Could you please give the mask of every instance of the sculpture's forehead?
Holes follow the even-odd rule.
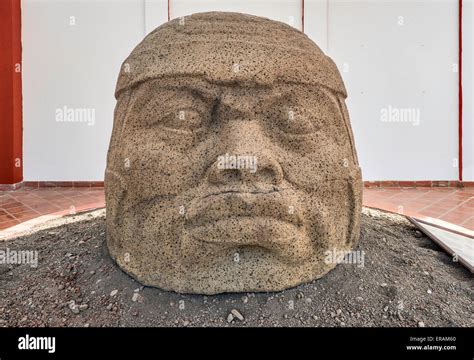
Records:
[[[305,35],[284,24],[241,14],[218,14],[209,13],[195,15],[185,18],[183,24],[179,18],[158,28],[147,36],[133,51],[125,61],[116,87],[116,97],[123,91],[147,80],[165,77],[198,76],[217,83],[252,83],[264,85],[276,82],[288,82],[304,84],[322,85],[346,97],[345,88],[336,65]]]
[[[321,112],[328,111],[333,113],[340,111],[337,96],[329,89],[320,86],[279,82],[275,83],[270,86],[236,82],[231,85],[208,81],[208,79],[190,76],[185,76],[177,78],[154,79],[143,82],[134,89],[132,104],[134,111],[139,111],[154,106],[160,108],[168,106],[173,107],[197,105],[205,103],[209,106],[214,106],[217,98],[220,106],[227,106],[234,109],[240,109],[260,111],[277,106],[292,109],[303,109],[310,110],[314,108]]]

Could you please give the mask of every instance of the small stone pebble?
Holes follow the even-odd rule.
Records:
[[[232,315],[240,321],[243,321],[244,319],[243,315],[236,309],[232,309],[231,312]]]
[[[70,310],[75,314],[79,314],[80,311],[77,305],[73,305],[75,306],[70,307]]]

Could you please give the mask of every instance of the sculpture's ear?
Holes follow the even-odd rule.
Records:
[[[131,98],[132,90],[127,90],[121,94],[117,100],[114,113],[113,126],[107,156],[107,169],[116,169],[116,164],[117,152],[119,152],[122,135]]]
[[[104,189],[105,187],[107,210],[110,208],[111,211],[107,213],[107,217],[113,219],[113,223],[117,225],[121,217],[121,210],[123,205],[123,201],[127,191],[127,185],[124,178],[121,175],[114,171],[107,169],[105,174]]]
[[[115,233],[121,231],[120,222],[122,215],[123,203],[127,190],[127,184],[124,179],[120,174],[120,170],[124,168],[124,162],[120,159],[121,149],[122,135],[124,127],[131,96],[131,90],[123,93],[117,100],[114,115],[114,120],[107,158],[107,165],[104,178],[104,185],[106,197],[106,210],[107,242],[111,251],[120,245],[116,242],[122,237]]]
[[[106,216],[107,242],[111,253],[115,253],[120,247],[119,241],[123,236],[118,232],[124,231],[120,225],[123,218],[123,211],[124,201],[127,191],[127,185],[123,177],[111,170],[106,169],[104,183],[106,198]]]
[[[342,114],[344,121],[346,132],[349,139],[353,157],[353,163],[357,168],[359,165],[358,158],[356,150],[354,138],[347,107],[345,101],[344,97],[343,97],[339,95],[337,97],[339,105],[340,110]]]
[[[343,80],[340,72],[336,64],[332,58],[326,55],[324,57],[324,63],[328,73],[331,75],[326,81],[328,82],[321,84],[329,88],[336,93],[338,97],[342,96],[343,100],[347,97],[347,91]]]
[[[338,100],[340,109],[343,116],[346,130],[350,143],[353,159],[353,166],[351,169],[349,176],[348,188],[350,196],[350,203],[351,207],[350,212],[349,235],[347,239],[347,245],[352,248],[357,245],[360,237],[360,219],[362,207],[362,196],[363,186],[361,169],[359,165],[352,128],[350,122],[348,110],[343,96],[339,95]]]
[[[360,235],[360,219],[362,207],[362,193],[363,187],[360,168],[357,166],[352,169],[349,178],[347,186],[348,186],[349,199],[350,209],[350,213],[349,215],[350,219],[348,229],[348,234],[346,242],[347,246],[351,248],[357,245]]]

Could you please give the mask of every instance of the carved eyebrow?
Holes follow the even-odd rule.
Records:
[[[297,103],[304,98],[308,97],[308,93],[301,95],[297,94],[293,89],[289,90],[284,90],[279,93],[269,97],[263,100],[262,105],[265,107],[271,107],[275,106],[277,102],[282,102],[282,105],[293,105],[296,99]],[[330,96],[322,89],[317,89],[312,95],[313,98],[317,96],[319,97],[319,101],[320,103],[323,99],[330,100],[326,103],[333,103]],[[333,104],[337,107],[339,105]],[[287,102],[287,104],[284,103]]]
[[[143,95],[141,99],[137,99],[143,104],[145,104],[157,98],[157,92],[164,91],[171,91],[159,96],[162,102],[167,102],[175,97],[177,95],[173,92],[181,92],[189,96],[189,95],[202,101],[205,103],[211,103],[216,99],[218,92],[218,88],[214,91],[201,87],[193,86],[190,84],[174,85],[176,84],[159,84],[161,85],[152,88]]]
[[[220,94],[215,97],[215,101],[217,106],[218,111],[224,111],[228,116],[243,117],[248,116],[249,112],[248,108],[247,103],[238,101],[232,101],[225,95]],[[291,98],[292,94],[291,92],[283,93],[271,94],[266,94],[260,99],[254,104],[260,108],[267,108],[271,106],[274,106],[275,102],[282,98]],[[231,98],[238,98],[240,95],[232,95]]]
[[[206,102],[213,102],[218,95],[219,91],[216,85],[215,92],[202,86],[194,86],[191,84],[184,84],[182,85],[166,85],[161,87],[161,89],[176,91],[181,91],[193,95]]]

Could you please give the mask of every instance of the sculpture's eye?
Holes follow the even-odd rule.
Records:
[[[278,121],[278,125],[281,131],[291,134],[302,135],[311,133],[315,132],[318,128],[312,120],[310,116],[303,111],[295,109],[283,109],[277,117]]]
[[[159,88],[150,90],[144,86],[143,91],[147,90],[153,96],[144,96],[138,92],[136,103],[133,105],[140,114],[140,123],[145,123],[150,128],[155,128],[187,134],[190,134],[208,126],[210,121],[213,103],[211,99],[209,99],[194,91],[184,91],[181,89],[163,89]]]
[[[206,123],[207,115],[201,111],[193,109],[184,109],[172,112],[167,114],[158,122],[160,126],[171,129],[177,130],[181,130],[191,132],[201,129]]]
[[[148,113],[146,121],[151,126],[158,126],[158,127],[170,130],[186,132],[193,132],[199,130],[207,125],[207,122],[209,118],[208,112],[204,109],[183,108],[180,110],[173,110],[161,113],[157,112],[153,113]]]

